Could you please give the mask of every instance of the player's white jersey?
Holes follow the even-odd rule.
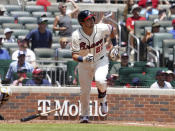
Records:
[[[77,30],[73,32],[72,37],[72,45],[71,47],[73,52],[77,52],[80,54],[78,55],[84,56],[88,54],[89,53],[93,54],[94,58],[94,61],[97,61],[102,57],[106,55],[106,48],[104,38],[105,40],[106,35],[110,35],[112,30],[112,26],[108,24],[104,24],[100,23],[102,24],[96,24],[95,23],[93,32],[90,37],[83,32],[82,28],[78,29]]]

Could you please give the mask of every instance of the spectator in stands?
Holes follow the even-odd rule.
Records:
[[[2,48],[3,44],[2,43],[3,36],[0,36],[0,60],[3,60],[1,59],[6,60],[10,59],[9,52],[5,49]]]
[[[33,30],[27,34],[26,38],[24,38],[28,41],[28,45],[29,47],[29,42],[31,39],[31,49],[34,50],[36,48],[51,48],[52,44],[52,34],[50,30],[48,29],[47,28],[47,22],[48,22],[47,18],[43,17],[44,18],[40,18],[38,22],[38,28]]]
[[[171,15],[175,15],[175,3],[173,3],[170,7],[168,11],[168,17],[171,17]]]
[[[141,8],[136,4],[134,5],[133,6],[131,11],[133,15],[132,17],[127,18],[126,23],[127,30],[128,30],[130,34],[134,34],[134,22],[137,21],[146,20],[146,18],[141,16],[140,15]],[[133,46],[133,38],[132,36],[130,40],[131,46]]]
[[[169,84],[171,84],[174,89],[175,87],[175,79],[174,81],[175,76],[174,72],[170,71],[172,70],[167,70],[169,71],[166,71],[166,81],[169,82],[171,83]]]
[[[8,15],[4,12],[6,12],[6,7],[5,9],[4,5],[0,5],[0,16],[5,16]]]
[[[165,71],[161,70],[158,70],[156,74],[156,77],[157,81],[156,82],[152,84],[150,88],[153,89],[172,89],[172,87],[170,83],[166,81],[165,80],[166,75]]]
[[[17,86],[22,86],[23,84],[23,82],[26,78],[27,80],[27,76],[26,72],[27,74],[27,69],[26,69],[22,67],[23,68],[19,68],[17,71],[17,79],[13,81],[12,85]]]
[[[47,7],[51,5],[50,1],[46,0],[37,0],[36,3],[36,5],[40,5],[44,7],[44,11],[47,11]]]
[[[15,51],[12,55],[12,60],[18,60],[18,55],[20,51],[24,51],[25,53],[25,60],[31,64],[32,64],[33,67],[37,66],[36,65],[35,61],[36,59],[35,53],[30,49],[28,48],[27,41],[24,39],[18,39],[17,41],[19,49]]]
[[[154,22],[153,21],[151,32],[147,30],[145,35],[142,40],[142,42],[144,45],[145,43],[147,48],[147,45],[149,46],[153,46],[153,35],[154,33],[158,33],[160,30],[160,25],[158,21]]]
[[[149,15],[158,15],[159,11],[157,9],[153,8],[152,3],[152,1],[148,1],[146,2],[146,6],[144,9],[143,7],[140,13],[140,14],[145,16],[147,20],[149,19]]]
[[[121,62],[113,65],[109,73],[108,78],[110,80],[117,80],[119,77],[119,69],[122,67],[131,67],[131,64],[129,62],[129,57],[127,53],[123,53],[121,56]]]
[[[159,21],[166,20],[167,19],[166,10],[167,9],[160,9],[159,12],[158,17]]]
[[[27,62],[25,60],[25,52],[21,51],[20,51],[18,55],[18,61],[13,61],[10,65],[6,75],[6,81],[10,82],[9,83],[13,81],[13,73],[16,73],[18,69],[23,67],[27,69],[27,72],[32,72],[33,70],[33,66]]]
[[[173,34],[173,38],[175,39],[175,19],[173,19],[172,22],[173,29],[168,32],[172,34]]]
[[[7,42],[12,43],[16,41],[14,40],[16,39],[12,38],[12,35],[13,31],[9,28],[5,28],[4,31],[5,38],[3,38],[2,43]]]
[[[67,0],[67,2],[71,2],[74,8],[75,9],[68,14],[67,14],[66,10],[67,12],[67,7],[65,3],[60,3],[58,7],[61,14],[60,16],[56,16],[54,21],[53,28],[54,31],[59,31],[59,36],[62,37],[71,37],[73,31],[71,19],[73,16],[79,9],[75,2],[73,1],[75,0]]]
[[[65,48],[69,49],[70,47],[70,42],[67,37],[63,37],[59,39],[61,40],[59,41],[61,49],[65,49]]]
[[[124,20],[126,21],[128,14],[132,14],[131,9],[132,11],[132,7],[134,4],[134,0],[128,0],[124,9],[123,16],[124,14]]]
[[[51,84],[48,80],[44,79],[43,71],[41,69],[37,68],[33,70],[32,75],[32,79],[28,80],[26,83],[27,86],[51,86]]]

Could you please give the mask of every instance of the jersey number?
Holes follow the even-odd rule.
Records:
[[[96,53],[99,53],[103,48],[103,46],[101,45],[96,48]]]

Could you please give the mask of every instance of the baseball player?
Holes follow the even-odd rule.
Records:
[[[111,25],[107,24],[95,24],[95,16],[88,10],[83,10],[85,11],[81,11],[78,15],[78,19],[79,23],[82,27],[73,32],[72,37],[72,57],[74,60],[79,62],[78,69],[80,85],[80,89],[81,113],[80,123],[88,123],[89,121],[88,117],[89,113],[89,105],[90,95],[91,83],[93,79],[94,78],[95,78],[96,84],[98,91],[98,97],[100,102],[101,108],[101,112],[105,114],[107,113],[107,109],[106,92],[107,86],[106,77],[108,73],[108,65],[109,63],[108,58],[106,52],[106,48],[104,39],[106,35],[110,35],[113,46],[114,46],[111,52],[112,55],[113,53],[113,57],[117,56],[118,50],[116,47],[117,45],[115,34]]]

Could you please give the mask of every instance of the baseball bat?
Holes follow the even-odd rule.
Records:
[[[34,114],[35,115],[31,115],[27,117],[23,118],[20,119],[21,122],[24,122],[29,121],[38,117],[44,115],[51,113],[55,111],[61,110],[59,108],[57,109],[51,110],[47,112]]]

